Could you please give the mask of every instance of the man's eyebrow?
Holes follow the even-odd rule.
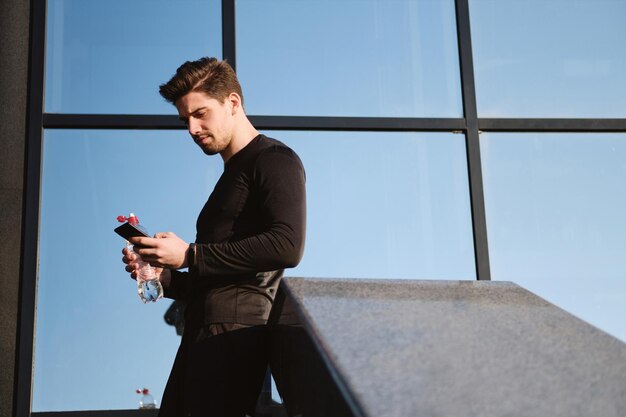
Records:
[[[190,112],[190,115],[192,115],[201,111],[206,110],[206,106],[204,106],[197,108]],[[179,116],[179,120],[184,121],[186,121],[189,117],[190,116],[182,117],[184,116]]]

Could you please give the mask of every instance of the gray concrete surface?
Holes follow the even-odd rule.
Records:
[[[580,320],[513,283],[480,281],[393,281],[310,279],[291,278],[286,280],[286,288],[295,301],[305,324],[366,416],[376,417],[397,416],[475,416],[624,417],[626,413],[626,344]]]

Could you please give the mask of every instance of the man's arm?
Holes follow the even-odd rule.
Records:
[[[304,248],[306,221],[306,198],[304,169],[297,155],[287,148],[277,147],[266,150],[257,160],[252,181],[258,188],[263,213],[267,221],[267,228],[261,233],[233,242],[202,244],[196,244],[194,271],[201,277],[276,270],[297,266],[302,256]]]
[[[261,205],[268,226],[263,232],[237,241],[222,243],[195,244],[195,261],[190,272],[201,277],[209,277],[215,275],[230,275],[251,272],[268,271],[296,266],[302,257],[304,246],[306,222],[306,198],[304,169],[297,155],[287,148],[276,147],[266,151],[258,158],[253,180],[257,187],[261,200]],[[137,251],[143,259],[156,266],[172,269],[184,268],[189,265],[189,245],[172,232],[156,234],[157,238],[132,238],[130,242],[139,246]],[[176,287],[183,286],[179,282],[187,277],[180,272],[172,271],[170,286]]]

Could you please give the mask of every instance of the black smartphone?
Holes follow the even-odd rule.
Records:
[[[142,227],[135,226],[127,222],[114,229],[114,231],[122,237],[127,240],[132,237],[151,237]]]

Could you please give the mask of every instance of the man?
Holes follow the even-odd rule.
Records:
[[[132,238],[137,253],[157,269],[166,296],[186,301],[185,330],[163,397],[159,416],[242,416],[253,413],[267,365],[267,342],[266,323],[284,269],[298,265],[303,252],[305,233],[305,174],[300,159],[292,150],[280,142],[260,134],[249,121],[244,111],[242,91],[234,71],[226,62],[210,57],[182,64],[170,81],[160,86],[161,95],[176,106],[180,119],[184,121],[193,140],[208,155],[220,154],[224,162],[224,171],[198,217],[196,241],[190,245],[171,232],[157,233],[154,238]],[[124,249],[125,268],[136,279],[136,257]],[[188,272],[177,271],[187,266]]]

